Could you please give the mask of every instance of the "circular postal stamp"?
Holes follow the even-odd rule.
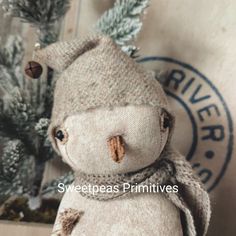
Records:
[[[149,63],[151,67],[161,71],[167,71],[166,76],[161,76],[160,80],[168,96],[172,108],[176,116],[176,128],[173,137],[173,143],[186,157],[191,163],[193,168],[206,186],[209,192],[215,188],[223,177],[231,158],[233,146],[233,128],[232,119],[228,107],[218,89],[214,86],[213,82],[192,66],[174,59],[165,57],[145,57],[138,60],[141,63]]]

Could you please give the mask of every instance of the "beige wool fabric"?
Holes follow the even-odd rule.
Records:
[[[54,103],[49,134],[56,150],[57,148],[54,140],[53,133],[55,128],[63,124],[64,120],[69,116],[92,109],[102,107],[108,108],[110,107],[132,105],[148,105],[163,108],[172,118],[164,91],[151,72],[146,71],[142,66],[138,64],[119,49],[111,39],[105,36],[95,35],[86,38],[82,40],[76,40],[69,42],[56,43],[44,49],[37,51],[36,58],[54,69],[63,72],[55,85]],[[148,179],[158,180],[162,179],[164,184],[173,180],[178,182],[180,186],[180,190],[178,194],[166,194],[167,198],[178,208],[181,210],[183,217],[183,229],[184,235],[196,236],[201,236],[205,235],[209,224],[210,216],[210,201],[207,193],[203,188],[198,178],[193,175],[191,166],[181,155],[171,149],[168,140],[160,159],[169,160],[173,164],[174,173],[167,172],[169,164],[163,172],[154,171]],[[137,173],[142,177],[139,181],[143,182],[146,178],[141,170]],[[173,127],[173,119],[171,122],[170,132]],[[119,180],[119,177],[112,176],[115,180]],[[82,181],[82,175],[80,175],[78,181]],[[96,181],[100,182],[99,177]]]
[[[154,77],[153,73],[146,70],[123,52],[120,49],[109,37],[98,35],[94,35],[81,40],[77,39],[71,42],[63,42],[53,44],[44,49],[37,51],[36,59],[45,63],[50,67],[58,71],[63,71],[56,84],[51,122],[49,130],[50,137],[55,127],[60,126],[66,117],[90,109],[101,107],[124,106],[129,104],[136,105],[145,105],[158,106],[168,111],[169,109],[167,99],[161,86]]]

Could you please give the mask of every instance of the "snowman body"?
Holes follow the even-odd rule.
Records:
[[[100,201],[88,199],[75,192],[66,192],[63,198],[58,213],[62,212],[66,209],[71,208],[84,212],[79,221],[73,230],[71,236],[174,236],[178,236],[183,235],[179,214],[179,210],[167,199],[161,194],[157,193],[149,194],[151,193],[131,194],[125,197],[108,201]],[[60,229],[60,222],[57,217],[53,231],[56,231]]]
[[[157,159],[164,148],[168,138],[168,130],[161,132],[161,109],[156,107],[146,106],[137,106],[130,105],[121,107],[105,108],[95,109],[71,116],[66,119],[61,129],[67,134],[65,136],[67,140],[56,141],[63,158],[75,171],[80,170],[89,174],[109,174],[126,173],[132,171],[136,171],[151,164]],[[58,213],[53,232],[60,230],[59,214],[68,208],[72,208],[84,213],[70,235],[100,236],[99,235],[119,236],[130,236],[134,235],[153,236],[169,236],[173,235],[177,236],[182,235],[182,228],[178,209],[161,193],[130,193],[122,197],[105,201],[92,200],[80,195],[77,191],[67,191],[63,198]],[[112,160],[107,144],[107,140],[111,137],[116,135],[121,135],[125,142],[125,155],[123,160],[119,164]]]

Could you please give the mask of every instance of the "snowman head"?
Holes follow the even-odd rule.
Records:
[[[166,123],[166,115],[162,109],[145,105],[136,106],[132,105],[117,107],[108,109],[106,108],[95,109],[87,111],[67,117],[64,124],[56,129],[55,134],[56,144],[63,158],[73,169],[82,171],[88,173],[100,174],[119,173],[125,173],[138,170],[151,164],[157,159],[165,146],[168,138],[169,129]],[[111,148],[111,142],[114,142],[115,148]],[[116,154],[120,149],[125,152]],[[118,158],[113,158],[115,154]]]
[[[173,124],[173,120],[164,91],[152,73],[147,71],[117,47],[109,37],[97,35],[81,40],[54,44],[37,52],[37,57],[56,70],[63,71],[56,84],[54,95],[54,101],[49,136],[55,149],[59,152],[63,159],[75,170],[79,170],[88,173],[100,174],[111,173],[125,173],[143,168],[153,163],[159,156],[169,141]]]

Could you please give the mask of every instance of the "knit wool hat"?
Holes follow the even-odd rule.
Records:
[[[50,67],[62,73],[56,84],[54,96],[54,102],[50,127],[49,128],[49,135],[55,148],[56,148],[53,137],[54,129],[62,124],[66,117],[81,112],[91,109],[101,107],[105,107],[124,106],[129,104],[136,105],[147,105],[160,107],[168,111],[169,109],[166,96],[161,86],[154,76],[154,73],[146,70],[143,66],[137,63],[127,55],[115,44],[111,38],[101,35],[93,35],[81,40],[76,40],[69,42],[61,42],[53,44],[41,50],[37,50],[36,59],[45,63]]]

